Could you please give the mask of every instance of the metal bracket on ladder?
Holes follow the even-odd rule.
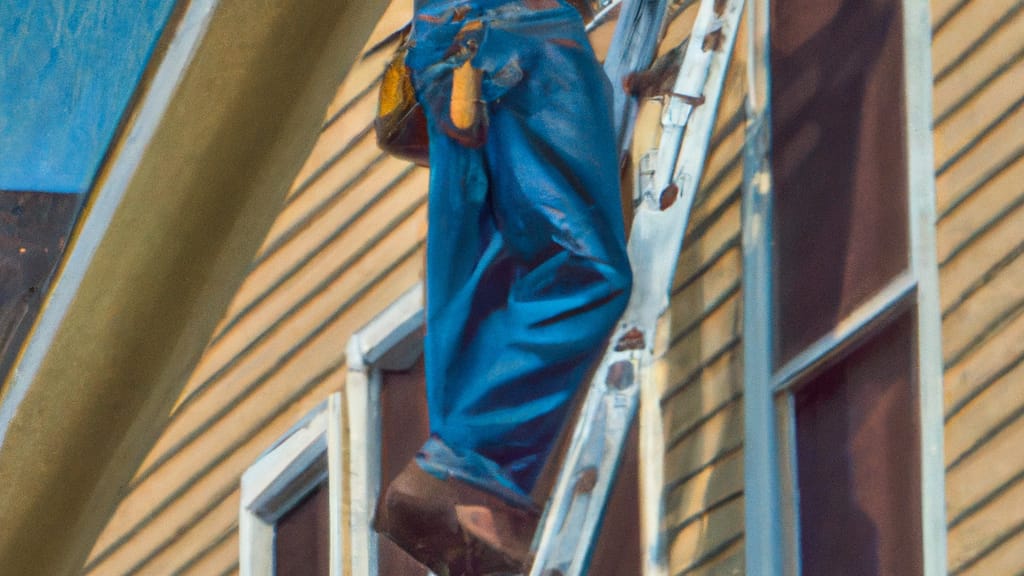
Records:
[[[592,551],[631,423],[638,407],[641,390],[653,390],[654,336],[659,318],[668,307],[671,284],[693,201],[700,181],[725,76],[737,34],[744,0],[702,0],[679,74],[663,108],[661,137],[653,172],[641,187],[644,191],[634,219],[628,249],[634,272],[634,286],[629,305],[591,382],[561,470],[535,540],[535,559],[529,576],[581,576],[587,572]],[[650,47],[652,35],[660,31],[666,0],[626,0],[606,68],[618,93],[624,73],[646,65],[651,56],[639,54]],[[635,107],[628,99],[615,99],[620,150],[628,149],[628,134],[632,129]],[[647,191],[657,198],[657,202],[642,201]]]

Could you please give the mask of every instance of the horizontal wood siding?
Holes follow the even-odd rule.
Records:
[[[93,551],[86,574],[222,574],[237,570],[237,489],[240,473],[297,419],[344,383],[344,344],[349,335],[420,278],[425,220],[426,172],[380,154],[370,129],[378,79],[388,54],[386,50],[357,65],[326,115],[322,138],[298,178],[262,250],[186,388],[163,435],[146,460]],[[1024,132],[1024,20],[1020,0],[934,0],[935,135],[947,414],[946,440],[950,572],[956,574],[1012,574],[1024,561],[1024,463],[1014,452],[1024,439],[1024,350]],[[668,345],[663,358],[667,513],[664,522],[672,574],[741,573],[743,568],[742,410],[740,200],[745,55],[742,37],[731,69],[705,175],[675,280]],[[686,36],[696,5],[688,0],[676,6],[665,49]],[[389,11],[373,37],[378,40],[409,18],[402,2]],[[610,26],[592,36],[600,51],[608,44]]]
[[[743,109],[746,90],[746,27],[743,23],[726,82],[702,182],[695,204],[675,277],[670,310],[671,329],[663,361],[665,378],[662,399],[666,448],[665,477],[666,516],[663,520],[671,575],[740,574],[744,571],[742,349],[740,207],[745,116]],[[675,45],[689,34],[697,7],[696,2],[683,2],[676,10],[661,51]]]
[[[387,51],[356,63],[327,112],[320,139],[299,175],[243,286],[239,290],[188,383],[162,435],[143,463],[93,550],[84,574],[192,574],[204,576],[237,573],[239,482],[241,474],[269,446],[324,398],[345,384],[345,346],[349,336],[420,279],[422,273],[427,171],[381,155],[370,128],[376,105],[376,84],[388,55]],[[370,42],[375,43],[408,20],[411,3],[400,2],[384,16]]]
[[[237,521],[239,476],[256,457],[305,413],[344,383],[344,344],[352,333],[420,278],[422,271],[427,172],[386,156],[377,149],[371,127],[379,78],[390,52],[384,49],[355,66],[327,113],[320,140],[298,177],[265,243],[169,419],[166,430],[141,467],[91,554],[85,574],[228,574],[237,571],[238,548]],[[739,57],[732,67],[702,192],[698,198],[673,292],[671,341],[664,358],[668,516],[665,521],[674,573],[734,573],[742,568],[742,419],[741,415],[739,202],[741,179],[743,59]],[[663,51],[683,40],[692,25],[697,3],[687,0],[676,7]],[[410,8],[400,1],[390,8],[370,41],[371,45],[408,20]],[[606,51],[613,25],[609,23],[591,36],[599,53]]]
[[[344,345],[350,335],[422,276],[427,172],[386,156],[377,149],[371,127],[379,78],[390,52],[384,49],[356,65],[327,112],[321,138],[298,177],[246,280],[225,315],[170,418],[166,430],[144,462],[91,554],[85,574],[226,574],[237,571],[238,478],[257,456],[306,412],[344,384]],[[671,344],[663,359],[668,375],[665,397],[669,513],[664,527],[669,532],[673,569],[679,573],[702,573],[742,566],[742,477],[739,336],[739,188],[741,181],[743,62],[733,64],[703,190],[696,205],[673,296]],[[696,13],[695,1],[676,5],[664,51],[685,37]],[[391,7],[370,40],[371,46],[410,17],[408,3],[400,2]],[[599,55],[608,49],[613,23],[591,35]]]
[[[375,144],[371,128],[377,84],[388,50],[363,60],[350,74],[327,113],[321,140],[300,174],[243,287],[239,291],[168,422],[167,429],[144,463],[91,554],[86,574],[230,574],[237,570],[238,481],[242,471],[294,422],[344,382],[344,345],[348,336],[421,277],[425,225],[426,171],[382,155]],[[946,446],[950,573],[976,575],[1014,573],[1024,564],[1024,462],[1017,453],[1024,440],[1024,200],[1024,15],[1021,0],[933,0],[934,100],[939,253],[946,370]],[[669,343],[663,357],[667,512],[664,521],[672,574],[739,574],[743,569],[742,410],[740,200],[742,178],[744,38],[740,39],[730,74],[703,183],[674,282]],[[664,49],[687,35],[697,6],[688,0],[676,6]],[[385,15],[371,43],[408,19],[408,7],[399,2]],[[610,25],[593,34],[599,52],[608,45]]]
[[[1024,263],[1024,33],[1024,3],[1020,0],[933,0],[933,29],[935,141],[938,214],[938,233],[945,370],[947,499],[949,574],[958,575],[1019,574],[1024,564],[1024,461],[1018,454],[1024,439]]]

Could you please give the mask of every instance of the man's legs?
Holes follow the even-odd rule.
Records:
[[[531,509],[528,495],[568,414],[572,398],[603,349],[603,345],[628,301],[631,277],[626,255],[608,84],[591,51],[577,14],[563,5],[510,20],[485,20],[473,62],[484,70],[483,97],[488,100],[489,130],[484,146],[472,149],[450,137],[445,129],[445,103],[450,96],[450,72],[459,61],[417,70],[417,88],[431,127],[431,181],[428,236],[426,370],[432,437],[404,478],[424,478],[420,470],[443,482],[452,477],[513,506],[503,511],[500,501],[486,507],[498,519],[519,518],[517,510]],[[383,529],[394,538],[401,523],[419,521],[416,489],[403,485],[386,495]],[[471,516],[447,504],[423,507],[439,530],[450,523],[471,540],[476,539]],[[420,38],[420,63],[427,49],[440,54],[428,41],[446,42],[439,34]],[[414,535],[399,536],[407,549],[416,547]],[[438,541],[459,542],[458,534]]]
[[[468,149],[438,131],[434,134],[427,278],[427,387],[432,431],[457,453],[474,452],[498,464],[524,493],[530,491],[569,409],[569,405],[627,303],[630,285],[607,83],[577,22],[544,29],[563,33],[557,38],[527,36],[516,29],[516,48],[532,65],[489,111],[490,125],[486,144],[480,149]]]

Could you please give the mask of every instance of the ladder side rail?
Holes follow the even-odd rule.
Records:
[[[630,73],[647,68],[653,61],[666,20],[668,9],[668,0],[621,0],[621,10],[611,43],[605,59],[604,70],[611,83],[613,94],[613,117],[616,134],[618,152],[620,160],[628,153],[639,103],[624,90],[623,81]]]
[[[581,523],[585,519],[579,515],[586,509],[584,498],[573,500],[573,493],[584,487],[588,478],[582,476],[575,478],[568,470],[582,470],[585,474],[599,476],[600,472],[594,464],[600,464],[602,450],[585,451],[593,431],[604,429],[604,422],[598,422],[606,413],[601,405],[601,400],[608,395],[607,387],[598,383],[596,379],[589,388],[575,425],[563,465],[549,499],[533,545],[536,557],[530,574],[551,573],[543,566],[568,564],[573,558],[573,547],[552,545],[558,533]],[[606,56],[604,67],[613,89],[613,117],[620,160],[628,148],[638,104],[624,91],[623,80],[629,73],[646,68],[652,61],[668,4],[666,0],[614,0],[602,13],[606,13],[616,6],[620,6],[620,13],[610,48]],[[637,405],[627,395],[619,400],[625,402],[616,413],[631,422]],[[611,363],[622,359],[610,352],[606,352],[595,374],[606,374]],[[600,17],[588,25],[588,30],[604,22]]]
[[[671,183],[678,190],[679,197],[665,216],[676,221],[662,238],[664,246],[672,246],[676,249],[669,260],[677,262],[683,246],[691,212],[703,174],[726,75],[735,46],[743,9],[743,0],[726,5],[723,15],[717,15],[723,27],[721,44],[716,44],[715,49],[721,51],[723,56],[710,59],[702,97],[706,102],[692,111],[672,169],[665,167],[656,168],[655,183],[659,175],[671,175]],[[641,422],[654,423],[651,430],[640,433],[641,456],[651,469],[648,477],[641,477],[642,528],[648,548],[643,551],[644,576],[666,576],[670,570],[666,559],[668,545],[659,520],[664,517],[664,500],[663,496],[664,474],[662,462],[664,455],[663,431],[660,425],[660,413]],[[661,411],[660,392],[653,367],[643,372],[645,379],[639,383],[641,388],[640,411]],[[665,266],[668,275],[661,279],[667,309],[675,266]],[[664,316],[658,329],[667,332],[670,328],[670,319]],[[691,86],[677,84],[676,94],[688,94]],[[654,348],[652,362],[656,362],[664,350]],[[684,80],[682,72],[676,80]]]
[[[635,281],[631,302],[595,375],[576,426],[566,458],[535,541],[536,554],[531,576],[563,575],[576,576],[585,573],[622,452],[623,445],[638,404],[640,386],[650,386],[655,325],[668,303],[668,294],[683,235],[703,167],[725,76],[735,41],[743,0],[703,0],[675,91],[677,95],[667,103],[663,121],[666,125],[659,149],[674,148],[660,154],[657,184],[676,184],[681,197],[666,210],[641,209],[635,218],[629,246]],[[683,135],[683,128],[692,115],[694,127]],[[716,6],[724,9],[716,14]],[[699,100],[703,105],[693,108]]]
[[[733,14],[738,24],[738,15],[729,10],[737,3],[703,0],[700,5],[683,61],[673,87],[673,94],[667,96],[662,115],[662,134],[658,148],[652,194],[647,194],[634,220],[628,247],[631,262],[641,263],[667,246],[677,249],[670,266],[636,267],[634,277],[634,290],[625,317],[631,322],[650,327],[668,306],[674,266],[689,213],[690,203],[676,201],[666,210],[660,210],[663,196],[673,184],[676,188],[675,195],[684,192],[676,178],[684,134],[689,135],[688,123],[696,108],[711,116],[712,123],[717,111],[717,101],[709,104],[707,91],[714,87],[706,86],[714,56],[724,52],[706,49],[716,36],[731,50],[735,40],[736,24],[727,27],[725,16]],[[701,164],[683,183],[694,195],[706,152],[693,149],[692,144],[690,149],[700,154]],[[706,149],[709,140],[690,136],[689,140],[696,142],[695,147]],[[714,11],[719,4],[723,9],[721,16]],[[656,307],[647,306],[647,302],[658,302]]]
[[[605,21],[603,17],[618,6],[620,12],[611,45],[605,59],[604,70],[611,83],[613,94],[613,117],[620,160],[628,149],[638,105],[624,90],[623,81],[628,74],[648,67],[654,56],[668,6],[668,0],[613,0],[588,26],[588,32]],[[572,475],[563,471],[556,481],[533,545],[534,550],[549,557],[547,562],[538,559],[534,563],[534,567],[547,563],[562,564],[572,559],[572,550],[564,547],[551,550],[550,545],[540,549],[543,534],[551,534],[554,526],[571,527],[574,518],[583,508],[576,506],[570,509],[567,497],[571,489],[565,484],[572,482]],[[564,462],[577,462],[576,468],[585,468],[584,464],[591,465],[587,470],[596,471],[593,465],[600,463],[600,452],[585,459],[582,452],[590,433],[585,427],[576,424]],[[590,387],[577,421],[590,423],[590,427],[601,428],[596,421],[603,416],[599,400],[607,391],[594,395],[596,383]],[[595,374],[607,373],[608,364],[617,359],[607,352]],[[631,422],[635,408],[625,407],[626,422]]]
[[[659,146],[652,194],[647,194],[644,203],[650,210],[644,210],[635,218],[629,244],[631,261],[651,258],[653,254],[662,254],[665,247],[671,249],[671,265],[654,267],[640,282],[632,297],[660,302],[655,317],[640,317],[633,320],[651,326],[668,306],[672,280],[690,213],[702,175],[725,76],[734,47],[744,0],[725,2],[721,14],[716,14],[712,8],[720,2],[705,1],[701,5],[691,40],[671,97],[667,99],[662,116],[663,133]],[[665,210],[658,211],[662,197],[671,186],[679,198]],[[705,48],[710,44],[718,46],[715,50]]]

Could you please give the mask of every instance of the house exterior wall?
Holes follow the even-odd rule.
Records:
[[[330,393],[341,388],[345,380],[345,345],[350,335],[421,278],[425,206],[426,172],[385,157],[378,151],[369,125],[375,108],[374,83],[388,57],[386,53],[356,63],[328,111],[322,137],[299,176],[248,275],[194,371],[161,436],[145,460],[90,554],[84,574],[196,574],[205,576],[237,572],[239,478],[264,450]],[[376,39],[401,26],[409,14],[390,14],[381,20]]]
[[[384,50],[356,64],[328,111],[321,139],[299,176],[268,238],[191,378],[161,437],[138,472],[92,552],[85,574],[229,574],[238,571],[238,481],[242,472],[291,425],[345,382],[345,343],[349,336],[422,277],[427,171],[380,154],[372,133],[377,81],[390,52]],[[1024,112],[1019,88],[1024,84],[1024,17],[1020,0],[932,0],[938,238],[946,372],[946,445],[950,572],[954,574],[1003,574],[1024,567],[1024,463],[1014,452],[1024,438],[1024,390],[1017,382],[1024,373],[1024,207]],[[746,53],[744,25],[725,89],[701,191],[697,199],[674,284],[670,328],[660,368],[666,449],[666,544],[672,574],[741,574],[744,566],[740,218]],[[662,50],[684,38],[696,13],[695,1],[679,3]],[[369,41],[378,41],[409,19],[410,2],[395,2]],[[610,25],[593,34],[600,53],[610,38]]]
[[[734,574],[743,572],[743,390],[740,206],[743,178],[742,159],[745,127],[746,63],[746,23],[742,21],[733,57],[726,79],[704,175],[691,215],[672,290],[669,337],[661,363],[665,447],[665,540],[671,574]],[[686,8],[671,24],[661,49],[673,47],[688,35],[698,5],[684,2]]]
[[[1024,439],[1024,284],[1024,149],[1024,4],[1018,0],[932,1],[936,181],[937,189],[937,234],[945,371],[945,459],[947,470],[948,566],[950,575],[1016,574],[1024,564],[1024,461],[1018,454]]]
[[[138,95],[106,157],[42,311],[0,393],[0,505],[0,571],[9,574],[61,575],[78,572],[129,480],[163,428],[164,420],[269,228],[292,179],[313,146],[325,109],[386,4],[376,0],[342,3],[313,0],[298,6],[240,0],[195,0],[179,3],[143,78]],[[82,32],[85,21],[72,15],[71,32]],[[54,45],[63,30],[60,26],[43,47]],[[12,9],[22,14],[30,3],[21,3]]]

